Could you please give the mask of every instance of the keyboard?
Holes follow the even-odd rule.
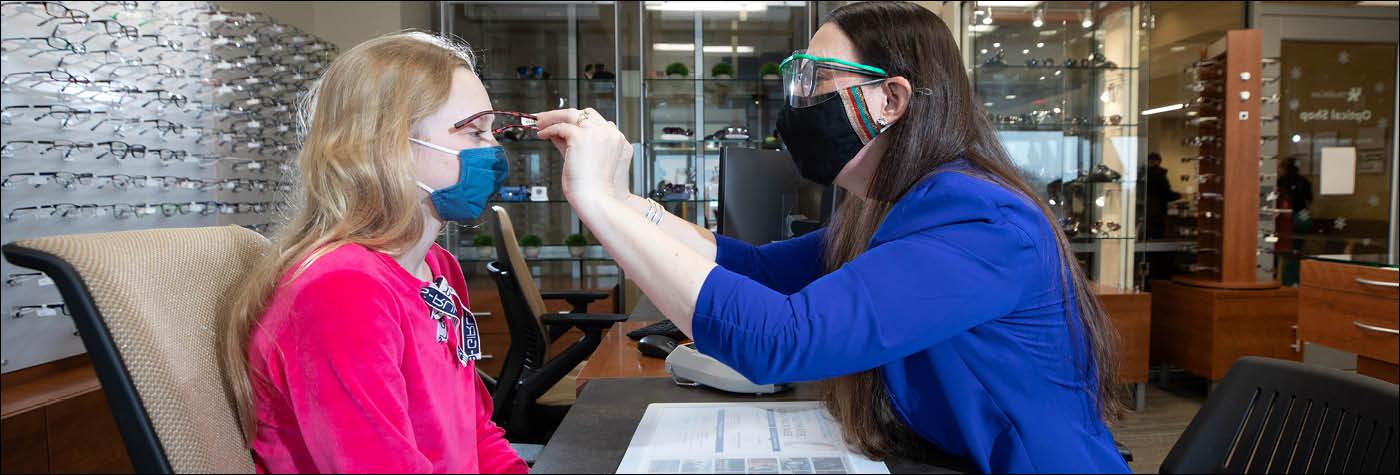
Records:
[[[630,339],[637,340],[649,335],[661,335],[669,337],[678,341],[683,341],[689,338],[675,326],[675,324],[668,319],[663,319],[654,323],[630,332],[627,335]]]

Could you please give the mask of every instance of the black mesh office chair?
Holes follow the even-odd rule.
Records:
[[[492,208],[496,218],[493,223],[501,259],[487,265],[487,270],[497,284],[511,338],[501,372],[496,379],[492,390],[494,407],[493,420],[507,431],[507,438],[513,442],[545,443],[570,407],[572,401],[543,403],[541,396],[560,383],[572,387],[567,376],[597,349],[604,334],[613,324],[627,320],[627,315],[586,313],[587,302],[608,296],[603,292],[553,292],[546,295],[538,290],[516,241],[510,218],[500,206]],[[549,356],[549,345],[572,327],[582,331],[584,336],[554,357]],[[573,304],[574,313],[551,313],[542,302],[547,298],[563,299]]]
[[[1400,454],[1397,418],[1400,414],[1400,392],[1395,385],[1361,375],[1288,361],[1256,357],[1245,357],[1236,362],[1217,389],[1213,391],[1162,464],[1160,473],[1396,473]]]

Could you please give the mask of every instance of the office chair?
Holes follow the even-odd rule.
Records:
[[[598,347],[604,332],[614,324],[628,319],[625,315],[587,313],[587,302],[607,297],[606,292],[554,292],[546,294],[539,291],[517,244],[510,217],[502,207],[493,205],[493,226],[500,260],[487,264],[487,270],[494,280],[499,291],[511,338],[501,372],[495,380],[493,421],[506,430],[508,439],[514,442],[542,443],[547,441],[573,402],[571,398],[556,398],[552,401],[540,399],[547,393],[572,395],[575,385],[576,369]],[[583,337],[554,357],[549,356],[550,343],[562,336],[572,326],[582,331]],[[564,299],[574,305],[573,313],[550,313],[543,304],[546,298]]]
[[[254,473],[254,465],[231,402],[224,385],[217,352],[217,336],[222,307],[228,293],[245,274],[258,256],[270,250],[270,243],[257,233],[235,226],[165,229],[47,237],[4,244],[2,253],[11,263],[40,271],[52,278],[70,312],[107,398],[136,473],[205,472]]]
[[[1161,473],[1396,473],[1400,459],[1400,436],[1397,432],[1397,419],[1400,415],[1400,392],[1395,385],[1361,375],[1289,361],[1257,357],[1245,357],[1237,361],[1194,418],[1161,465]]]

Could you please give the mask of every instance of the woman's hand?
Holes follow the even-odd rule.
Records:
[[[632,155],[632,146],[612,122],[605,120],[595,109],[587,108],[582,111],[575,109],[562,109],[536,114],[540,128],[539,137],[551,141],[565,157],[563,172],[563,187],[566,198],[576,204],[600,196],[622,199],[628,195],[628,180]]]

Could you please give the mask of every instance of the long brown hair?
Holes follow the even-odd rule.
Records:
[[[912,94],[906,114],[880,135],[890,144],[870,181],[865,198],[848,194],[837,211],[826,240],[825,266],[829,273],[865,252],[870,239],[895,202],[937,167],[963,157],[977,175],[1021,194],[1041,209],[1059,249],[1061,286],[1066,302],[1073,301],[1078,308],[1066,307],[1066,322],[1075,341],[1082,381],[1097,381],[1097,387],[1084,387],[1096,402],[1099,415],[1110,422],[1121,414],[1122,402],[1118,399],[1115,380],[1117,361],[1117,335],[1078,264],[1074,260],[1067,238],[1056,229],[1052,212],[1040,201],[1009,158],[973,92],[953,36],[943,21],[926,8],[906,2],[860,2],[835,9],[823,23],[835,24],[852,41],[861,63],[882,67],[893,76],[903,76],[916,88],[928,88],[932,94]],[[878,460],[918,448],[922,442],[892,410],[880,368],[823,381],[824,403],[842,427],[846,440],[864,454]]]
[[[413,172],[409,139],[418,124],[448,101],[454,72],[459,68],[475,69],[472,55],[465,46],[423,32],[389,34],[360,44],[335,59],[306,95],[301,110],[307,130],[297,161],[297,191],[293,197],[296,212],[286,224],[279,227],[274,252],[264,256],[230,299],[219,337],[221,361],[227,386],[248,442],[256,437],[252,377],[248,365],[248,344],[251,333],[283,275],[300,261],[292,279],[319,257],[344,244],[358,244],[396,256],[421,239],[425,224]]]

